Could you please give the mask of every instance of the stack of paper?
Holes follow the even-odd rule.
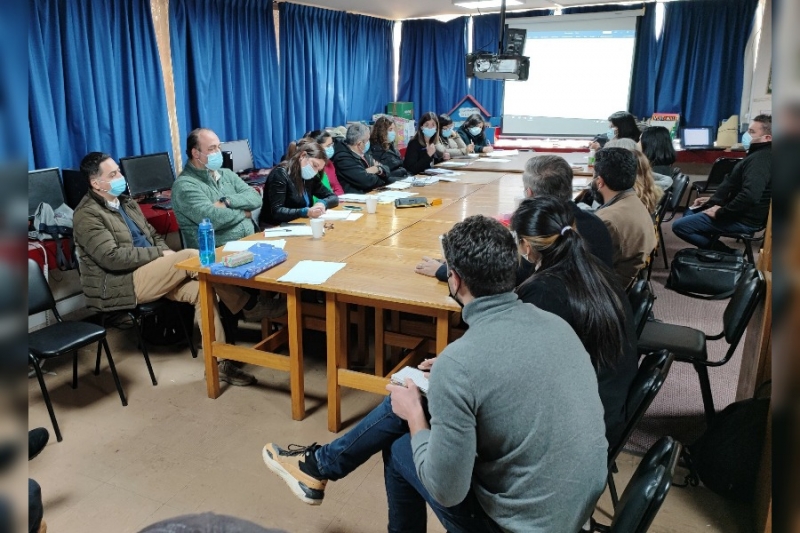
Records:
[[[468,163],[467,162],[459,161],[446,161],[441,163],[440,162],[439,166],[446,167],[462,167],[468,165]]]
[[[390,184],[386,186],[387,189],[394,190],[400,190],[405,189],[411,187],[411,183],[405,182],[405,180],[401,180],[403,181],[398,181]]]
[[[324,220],[346,220],[351,213],[351,212],[343,209],[339,210],[334,210],[332,209],[327,211],[319,217]]]
[[[423,393],[427,394],[429,387],[429,381],[422,371],[416,368],[407,366],[391,376],[391,382],[394,384],[405,386],[406,379],[411,379]]]
[[[489,158],[485,158],[481,159],[480,163],[498,163],[509,162],[512,160],[498,157],[487,157]]]

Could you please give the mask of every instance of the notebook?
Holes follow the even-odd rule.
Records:
[[[398,372],[392,375],[390,379],[393,384],[405,386],[405,382],[407,378],[411,379],[419,388],[423,394],[427,394],[429,386],[429,381],[422,371],[417,368],[406,366]]]
[[[253,262],[235,267],[228,267],[220,262],[214,263],[210,266],[211,275],[249,279],[287,260],[287,253],[280,248],[264,243],[252,245],[248,250],[255,255]]]

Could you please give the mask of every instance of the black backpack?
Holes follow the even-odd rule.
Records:
[[[751,503],[755,493],[755,487],[759,469],[761,463],[769,410],[770,397],[759,397],[759,391],[763,390],[763,385],[753,398],[732,403],[716,415],[710,426],[696,442],[684,449],[683,459],[690,472],[686,479],[687,484],[697,485],[699,481],[716,493],[741,502]]]

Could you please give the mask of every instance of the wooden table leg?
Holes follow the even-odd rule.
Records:
[[[220,389],[219,374],[217,360],[213,353],[213,344],[216,340],[215,336],[214,315],[216,297],[213,288],[206,275],[201,273],[198,277],[199,281],[199,292],[201,304],[201,320],[202,344],[204,357],[207,391],[208,397],[214,399],[220,395]]]
[[[338,371],[340,367],[347,367],[347,346],[343,344],[344,337],[342,329],[343,321],[347,321],[346,305],[337,301],[335,293],[326,293],[326,300],[327,374],[328,402],[328,429],[332,432],[338,432],[341,427],[341,401]]]
[[[448,343],[449,327],[449,312],[445,310],[441,310],[437,312],[436,321],[436,353],[437,355],[442,352]]]
[[[289,338],[290,384],[292,411],[292,419],[297,420],[303,420],[305,416],[304,393],[304,374],[302,332],[302,312],[299,288],[292,288],[287,294],[287,304],[288,320],[287,325]]]
[[[376,307],[375,310],[375,364],[375,376],[384,377],[385,373],[385,324],[384,320],[385,318],[384,309]]]

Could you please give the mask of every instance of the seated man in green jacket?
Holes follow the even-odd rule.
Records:
[[[186,249],[176,252],[169,249],[164,240],[147,221],[137,202],[125,194],[126,183],[117,164],[109,154],[93,152],[86,155],[79,166],[82,174],[89,184],[89,190],[75,210],[73,220],[76,249],[80,262],[80,277],[88,307],[103,312],[133,309],[136,305],[166,298],[195,305],[195,318],[199,319],[200,307],[199,284],[194,273],[176,268],[174,264],[198,255],[197,249]],[[260,301],[257,294],[252,295],[235,286],[224,285],[216,288],[217,296],[233,311],[243,310],[246,319],[259,322],[272,314],[272,308]],[[239,369],[232,361],[219,361],[220,379],[233,385],[249,385],[255,382],[255,378]],[[217,338],[224,341],[224,331],[215,311],[215,330]]]

